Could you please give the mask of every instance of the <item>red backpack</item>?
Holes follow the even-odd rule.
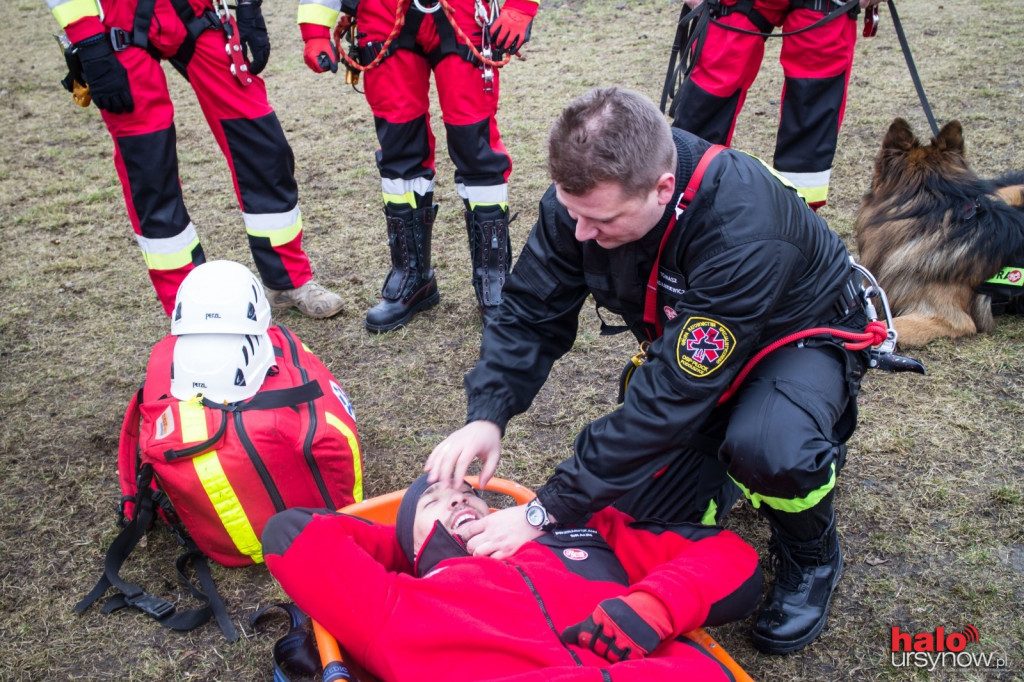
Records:
[[[178,400],[169,394],[175,336],[167,336],[153,347],[144,384],[130,401],[122,427],[119,448],[119,475],[122,494],[119,523],[124,529],[108,550],[104,572],[94,589],[74,609],[82,612],[113,586],[122,591],[105,602],[104,613],[128,606],[139,608],[168,628],[189,630],[215,616],[229,640],[238,636],[214,588],[204,556],[230,567],[262,563],[260,539],[265,522],[275,513],[291,507],[323,507],[336,509],[362,500],[362,458],[352,406],[342,388],[322,362],[290,330],[277,325],[267,331],[275,352],[276,366],[269,371],[258,393],[250,399],[226,405],[204,399]],[[191,563],[202,587],[188,586],[204,607],[190,611],[177,611],[172,604],[120,579],[119,568],[158,515],[164,519],[187,550],[178,560],[180,574]]]

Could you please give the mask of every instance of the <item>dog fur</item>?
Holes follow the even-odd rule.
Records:
[[[947,123],[929,145],[921,145],[906,121],[897,117],[890,126],[876,159],[871,189],[864,197],[856,218],[855,233],[860,262],[872,272],[888,296],[900,346],[919,347],[938,337],[956,337],[991,331],[994,326],[990,297],[976,290],[986,280],[1024,254],[1024,173],[1012,173],[991,181],[980,179],[966,161],[962,128],[958,120]]]

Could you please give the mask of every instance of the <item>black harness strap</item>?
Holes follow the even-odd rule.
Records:
[[[156,503],[151,485],[153,474],[152,465],[145,464],[138,474],[135,515],[110,546],[105,557],[103,573],[92,590],[73,609],[77,612],[83,612],[113,586],[122,593],[113,596],[105,603],[102,612],[106,614],[128,606],[137,608],[156,620],[161,626],[180,631],[191,630],[207,622],[214,615],[228,641],[236,641],[239,636],[216,589],[204,557],[193,541],[182,534],[179,529],[173,529],[179,540],[186,548],[186,552],[175,561],[179,575],[188,586],[192,595],[205,605],[196,609],[179,612],[172,603],[149,593],[139,586],[122,580],[119,574],[120,568],[153,522]],[[203,588],[198,588],[185,576],[184,567],[190,560]]]
[[[405,21],[398,36],[390,43],[384,58],[389,57],[399,50],[405,49],[427,58],[431,68],[435,68],[442,59],[451,54],[456,54],[466,61],[479,66],[480,62],[469,47],[459,42],[454,30],[445,14],[439,11],[434,13],[435,26],[440,40],[437,48],[427,53],[416,42],[416,37],[425,15],[421,11],[410,8],[407,12]],[[356,47],[360,65],[366,66],[374,61],[383,48],[384,41],[375,41]],[[503,57],[497,53],[493,59],[497,60]]]
[[[205,30],[220,29],[224,26],[214,11],[208,10],[198,17],[187,0],[171,0],[173,7],[186,29],[186,35],[181,47],[167,60],[188,80],[186,68],[195,51],[196,40]],[[133,28],[131,32],[115,27],[110,29],[110,37],[112,46],[115,51],[122,51],[130,47],[145,49],[156,61],[165,58],[148,40],[148,34],[152,22],[156,0],[139,0],[133,22]]]

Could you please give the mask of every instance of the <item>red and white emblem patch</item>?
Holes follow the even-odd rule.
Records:
[[[1022,277],[1022,274],[1020,270],[1015,269],[1011,270],[1007,276],[1007,280],[1012,284],[1016,284],[1020,282]]]
[[[677,314],[675,310],[670,306],[663,306],[663,311],[666,319],[671,320],[676,318]]]
[[[729,356],[735,346],[735,337],[725,325],[713,319],[701,317],[691,317],[686,322],[679,336],[676,350],[677,362],[681,369],[690,375],[701,378],[710,374],[719,368]]]
[[[563,554],[567,559],[575,561],[582,561],[587,559],[589,555],[585,550],[573,548],[568,548],[563,550]]]

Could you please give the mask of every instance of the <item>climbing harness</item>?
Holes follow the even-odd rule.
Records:
[[[346,72],[346,83],[358,86],[360,74],[378,66],[384,58],[391,54],[390,49],[394,40],[398,39],[406,23],[406,18],[410,4],[422,14],[434,14],[439,10],[443,11],[459,42],[475,60],[481,64],[484,91],[493,92],[494,68],[505,66],[514,54],[509,54],[495,60],[489,28],[501,13],[496,0],[488,5],[482,0],[475,0],[474,19],[482,29],[481,48],[477,49],[472,40],[464,32],[455,20],[455,11],[448,0],[438,0],[433,4],[424,4],[423,0],[398,0],[395,12],[395,22],[390,33],[383,43],[372,43],[361,48],[357,45],[359,35],[354,16],[343,13],[334,29],[333,34],[336,53],[345,60]],[[342,49],[342,39],[346,40],[349,46],[347,50]],[[372,56],[368,61],[360,55]],[[514,56],[522,58],[517,51]]]
[[[665,113],[668,99],[674,100],[683,83],[693,70],[706,38],[708,24],[713,23],[724,30],[766,38],[773,37],[787,37],[815,29],[855,9],[860,0],[850,0],[837,7],[819,20],[803,28],[789,32],[773,33],[772,28],[760,15],[748,14],[748,18],[762,30],[754,31],[724,24],[712,15],[719,6],[718,0],[707,0],[690,11],[684,4],[681,12],[667,70],[660,103],[661,112]],[[895,31],[916,91],[933,134],[937,137],[939,129],[925,93],[911,53],[908,41],[893,0],[887,0]],[[880,22],[878,5],[868,8],[865,14],[862,37],[875,37]]]

